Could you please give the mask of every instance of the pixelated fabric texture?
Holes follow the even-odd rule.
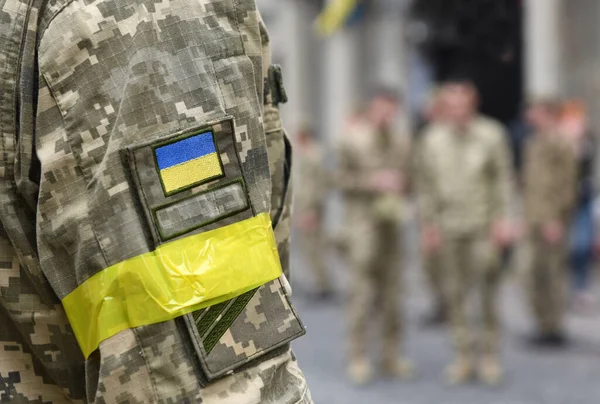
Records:
[[[223,176],[223,169],[212,132],[206,132],[179,139],[167,144],[161,145],[154,150],[164,192],[168,195],[176,192]]]

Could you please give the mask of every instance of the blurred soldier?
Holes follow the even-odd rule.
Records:
[[[568,227],[576,199],[577,171],[575,153],[568,141],[558,130],[559,105],[555,100],[540,100],[533,103],[528,110],[528,119],[535,132],[527,146],[525,157],[524,182],[524,197],[528,256],[528,286],[531,308],[535,318],[538,332],[532,340],[536,344],[552,346],[561,346],[566,342],[563,327],[567,281],[567,268],[566,255]]]
[[[399,100],[393,91],[381,88],[374,96],[362,116],[352,122],[340,140],[339,149],[339,174],[338,183],[346,202],[346,226],[349,249],[349,265],[353,276],[350,300],[350,353],[349,376],[357,384],[365,383],[372,377],[372,369],[366,353],[370,320],[376,310],[381,314],[383,325],[383,343],[382,372],[398,377],[410,376],[411,369],[410,364],[398,355],[398,346],[402,332],[402,319],[397,310],[398,304],[401,262],[399,225],[402,217],[402,195],[407,183],[408,153],[408,138],[402,138],[393,132],[393,124],[399,108]]]
[[[499,360],[499,327],[496,309],[496,298],[500,282],[499,251],[511,240],[507,218],[511,186],[510,158],[503,128],[493,120],[477,115],[477,96],[475,86],[467,81],[456,80],[447,84],[444,91],[449,124],[436,126],[425,138],[422,152],[421,209],[422,219],[424,223],[422,240],[425,251],[442,250],[447,283],[453,334],[457,356],[446,372],[450,383],[463,383],[475,375],[475,349],[480,348],[482,354],[478,369],[480,380],[491,384],[499,382],[502,372]],[[475,291],[479,292],[483,313],[483,324],[481,328],[469,324],[466,304],[471,295]]]
[[[149,0],[124,1],[0,0],[0,254],[0,401],[4,403],[154,403],[253,404],[312,403],[306,383],[288,343],[305,332],[289,302],[286,259],[290,217],[287,165],[289,155],[276,104],[286,101],[279,68],[270,65],[269,40],[253,0],[195,2],[174,0],[160,4]]]
[[[325,264],[325,256],[327,241],[324,229],[324,222],[325,205],[328,188],[327,174],[324,168],[323,154],[321,149],[309,128],[304,127],[298,132],[296,140],[295,166],[297,167],[295,183],[300,185],[301,192],[295,194],[295,215],[300,232],[300,238],[299,243],[304,259],[309,262],[316,282],[315,296],[320,299],[330,298],[333,292],[330,279]]]
[[[430,313],[424,318],[424,324],[433,326],[442,324],[446,322],[448,305],[445,288],[444,273],[442,265],[442,258],[440,249],[422,248],[422,266],[425,271],[433,297],[433,307]],[[417,194],[427,186],[421,183],[425,179],[420,174],[424,171],[421,167],[422,163],[421,153],[422,143],[429,133],[435,132],[438,125],[443,125],[445,121],[445,109],[442,88],[436,88],[433,92],[424,109],[423,117],[426,124],[423,127],[418,133],[414,156],[415,169],[414,169]],[[422,242],[420,246],[425,247],[426,243]]]

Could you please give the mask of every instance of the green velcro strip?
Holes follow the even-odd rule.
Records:
[[[220,320],[203,340],[203,344],[206,352],[208,355],[214,348],[220,339],[231,326],[247,305],[257,291],[259,289],[254,289],[238,297]]]

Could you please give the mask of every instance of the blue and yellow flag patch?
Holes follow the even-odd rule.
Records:
[[[203,182],[220,177],[224,175],[221,163],[214,140],[214,136],[212,132],[205,132],[195,135],[155,148],[155,155],[160,177],[166,194],[171,194],[179,190],[183,190]]]

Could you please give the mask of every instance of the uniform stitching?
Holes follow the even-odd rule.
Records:
[[[135,156],[135,151],[131,150],[131,159],[133,167],[133,170],[137,179],[138,186],[134,185],[135,187],[140,189],[143,199],[143,207],[148,211],[150,206],[144,187],[140,184],[142,184],[141,179],[137,166],[137,160]],[[151,221],[150,225],[152,229],[158,237],[156,238],[159,240],[161,239],[159,230],[156,223],[154,221],[150,220]],[[150,218],[152,215],[150,212]]]
[[[6,168],[10,167],[14,173],[14,166],[9,163],[6,144],[6,136],[4,136],[3,123],[4,119],[0,118],[0,134],[2,145],[2,149],[3,159],[5,163],[5,174],[2,179],[7,180],[6,173]],[[8,69],[6,68],[9,64],[10,57],[7,57],[3,67],[4,77],[8,82],[9,76]],[[12,88],[13,101],[16,101],[16,95],[18,84],[15,76],[15,82]],[[16,191],[17,189],[14,179],[6,181],[10,189]],[[13,42],[9,50],[9,54],[15,53],[15,50],[20,42]],[[25,20],[23,26],[23,31],[21,34],[21,41],[27,27]],[[15,19],[15,22],[10,32],[14,32],[17,26],[18,19]],[[25,5],[23,2],[20,2],[17,14],[19,14],[21,10]],[[3,91],[0,105],[4,105],[5,95]],[[16,145],[16,126],[13,135],[13,140]],[[17,62],[20,58],[18,55]]]
[[[242,47],[242,55],[239,56],[246,56],[247,58],[247,54],[245,45],[241,28],[241,23],[240,23],[238,11],[237,6],[237,0],[233,0],[232,3],[235,15],[236,22],[237,26],[237,30],[240,36],[241,45]]]
[[[308,385],[305,384],[303,390],[303,392],[300,399],[294,403],[292,404],[308,404],[307,398],[309,390]]]
[[[66,144],[68,144],[70,153],[76,160],[79,165],[79,168],[83,168],[82,160],[79,155],[73,152],[71,139],[68,135],[65,119],[66,112],[61,108],[55,93],[55,91],[51,84],[47,74],[40,64],[39,70],[45,81],[56,107],[59,111],[61,116],[62,128],[64,129],[66,136]],[[89,215],[90,195],[87,183],[85,188],[86,204],[88,208],[87,220],[89,221],[91,229],[98,247],[103,258],[105,267],[109,267],[108,258],[100,242],[93,218]],[[76,279],[77,283],[79,284],[80,279]]]
[[[158,401],[158,394],[156,388],[156,381],[151,370],[140,339],[139,338],[136,329],[132,329],[135,338],[137,343],[140,348],[140,354],[144,362],[146,368],[148,372],[148,376],[150,380],[155,402],[156,404]]]

